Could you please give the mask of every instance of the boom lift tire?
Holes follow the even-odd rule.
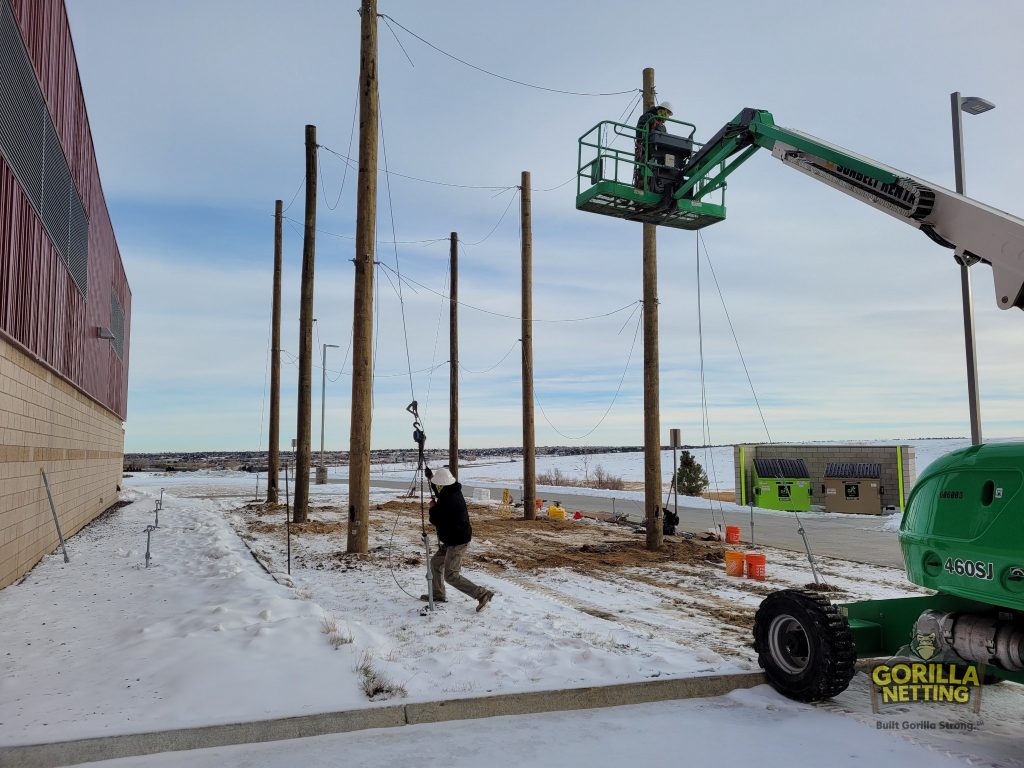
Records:
[[[754,631],[754,647],[758,655],[758,661],[772,687],[789,698],[803,702],[814,702],[836,696],[847,688],[855,672],[856,651],[848,621],[828,599],[818,594],[796,590],[782,590],[771,594],[762,602],[755,616]]]

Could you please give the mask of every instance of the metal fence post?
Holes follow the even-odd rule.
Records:
[[[69,558],[66,549],[65,542],[61,531],[57,514],[45,471],[41,467],[40,471],[43,479],[44,485],[58,535],[63,554],[64,562],[68,564]]]

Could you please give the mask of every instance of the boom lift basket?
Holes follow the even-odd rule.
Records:
[[[673,130],[672,124],[688,129],[684,135],[661,132],[648,133],[647,129],[638,130],[635,126],[604,120],[579,138],[577,191],[576,204],[577,209],[634,221],[689,230],[698,230],[724,219],[726,214],[724,203],[724,181],[713,184],[697,182],[685,195],[677,199],[672,193],[684,180],[682,170],[688,158],[702,146],[692,138],[696,128],[692,124],[665,118],[666,129]]]

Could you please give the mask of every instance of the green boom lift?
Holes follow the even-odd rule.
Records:
[[[803,701],[822,700],[844,691],[853,677],[856,658],[892,657],[903,649],[927,646],[927,658],[984,666],[989,676],[1024,683],[1024,444],[984,444],[951,453],[928,466],[911,492],[899,535],[909,581],[936,591],[935,595],[834,605],[820,594],[786,589],[765,597],[755,617],[754,645],[769,682],[784,695]],[[958,264],[987,263],[993,268],[997,307],[1024,309],[1024,220],[797,131],[777,126],[768,111],[746,108],[704,144],[696,143],[692,124],[669,120],[666,127],[685,126],[684,135],[644,131],[616,122],[602,122],[580,137],[576,208],[618,218],[690,230],[700,229],[725,219],[724,193],[728,176],[761,147],[783,163],[921,230],[934,242],[952,250]],[[624,137],[631,146],[614,148]]]

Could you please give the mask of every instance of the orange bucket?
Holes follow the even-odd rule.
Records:
[[[744,577],[744,553],[726,549],[725,556],[726,576],[740,577]]]
[[[740,539],[740,527],[736,526],[727,526],[725,528],[725,543],[730,544],[738,544]]]
[[[752,579],[759,580],[765,580],[766,576],[766,554],[747,553],[745,556],[747,576]]]

